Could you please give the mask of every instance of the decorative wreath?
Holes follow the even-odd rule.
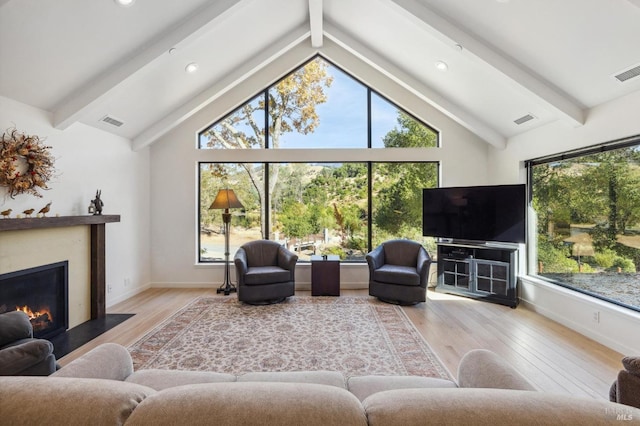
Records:
[[[23,193],[28,193],[40,197],[39,189],[48,189],[46,182],[54,175],[54,159],[50,152],[51,147],[43,144],[44,139],[41,139],[37,136],[26,135],[14,128],[6,130],[0,141],[0,186],[8,187],[8,193],[11,198]]]

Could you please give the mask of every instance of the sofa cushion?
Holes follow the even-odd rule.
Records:
[[[415,267],[394,265],[390,264],[385,264],[373,272],[373,280],[380,282],[411,286],[420,286],[420,277]]]
[[[231,374],[211,372],[188,371],[172,370],[148,369],[143,369],[135,372],[126,378],[126,381],[146,386],[158,391],[171,387],[180,386],[190,384],[209,383],[232,382],[236,381],[236,376]]]
[[[460,388],[461,389],[404,389],[381,392],[372,395],[362,402],[370,426],[467,425],[467,424],[492,426],[509,425],[556,425],[560,424],[583,425],[600,425],[615,423],[620,413],[634,420],[640,416],[640,410],[620,405],[601,399],[584,398],[532,391]]]
[[[123,381],[133,373],[133,363],[130,355],[127,349],[119,344],[111,343],[105,343],[93,349],[86,354],[74,360],[56,372],[51,376],[62,377],[70,377],[93,378],[107,379]]]
[[[334,386],[346,389],[346,380],[342,373],[334,371],[295,371],[293,372],[256,372],[248,373],[238,376],[238,382],[280,382],[303,383],[311,383]]]
[[[494,352],[483,349],[474,349],[465,354],[462,358],[458,367],[457,377],[459,387],[464,388],[493,388],[523,390],[536,390],[536,387],[531,383],[517,370]]]
[[[236,382],[192,385],[169,388],[145,399],[136,409],[128,420],[127,425],[190,425],[223,424],[227,426],[259,424],[269,425],[342,426],[354,425],[367,426],[367,420],[362,406],[356,397],[346,390],[331,386],[303,383]]]
[[[156,392],[152,389],[134,384],[110,380],[92,379],[80,379],[49,377],[21,377],[0,377],[0,423],[8,425],[79,425],[90,424],[94,426],[123,424],[142,400]]]
[[[11,311],[0,314],[0,348],[14,341],[33,337],[32,326],[28,317],[23,311]]]
[[[391,376],[369,375],[367,376],[353,376],[348,379],[348,390],[355,395],[358,399],[362,401],[372,394],[383,391],[399,389],[416,388],[457,388],[456,384],[449,380],[428,377],[416,376]]]
[[[261,266],[259,267],[250,267],[244,277],[244,283],[247,285],[258,285],[271,284],[290,281],[291,274],[288,270],[275,266]]]

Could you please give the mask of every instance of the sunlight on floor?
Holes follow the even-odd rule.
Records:
[[[439,292],[434,291],[433,289],[429,289],[427,293],[428,299],[435,300],[452,300],[464,302],[473,302],[474,300],[470,298],[462,297],[450,294]]]

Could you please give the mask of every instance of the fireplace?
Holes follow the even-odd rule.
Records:
[[[16,310],[22,310],[28,314],[33,327],[34,337],[41,338],[50,338],[65,331],[68,327],[68,260],[0,275],[0,313]]]

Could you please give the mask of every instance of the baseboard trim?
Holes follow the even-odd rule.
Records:
[[[640,323],[640,315],[634,312],[566,288],[539,281],[529,277],[522,277],[522,285],[529,288],[521,292],[521,302],[526,308],[561,324],[614,350],[626,355],[640,352],[640,347],[631,336],[632,332]],[[594,311],[599,312],[599,321],[595,322],[591,317]],[[564,309],[556,309],[560,305]]]
[[[155,283],[150,283],[149,288],[218,288],[222,283],[202,282],[153,282]],[[368,282],[342,282],[339,288],[346,290],[353,290],[368,289]],[[307,291],[311,290],[311,282],[296,282],[295,286],[296,290]]]

